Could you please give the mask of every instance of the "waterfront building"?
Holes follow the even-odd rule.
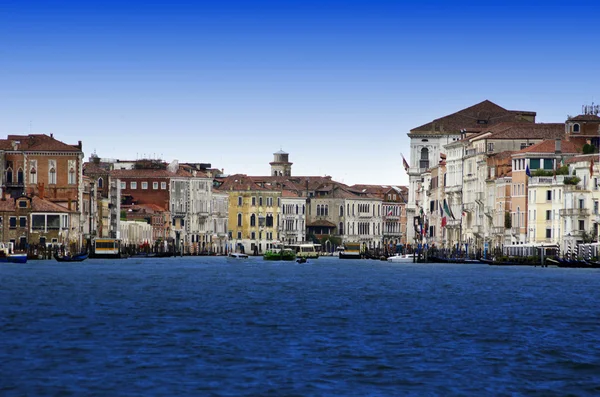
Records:
[[[121,221],[120,226],[120,238],[122,246],[133,246],[135,247],[152,246],[154,242],[153,237],[153,226],[145,220],[141,220],[135,221],[129,220],[127,221]]]
[[[2,241],[13,243],[15,248],[21,250],[26,250],[30,244],[41,247],[64,245],[72,249],[78,249],[79,239],[78,229],[73,228],[71,218],[77,212],[36,196],[21,196],[15,199],[6,194],[0,201],[0,230]]]
[[[569,179],[565,180],[563,176],[556,175],[561,162],[581,152],[582,146],[571,141],[558,139],[554,140],[546,140],[512,154],[512,175],[511,194],[512,200],[511,223],[511,244],[519,244],[548,242],[545,240],[556,241],[561,237],[561,225],[557,220],[565,216],[567,212],[561,211],[566,198],[564,193],[568,190]],[[563,227],[563,234],[567,231]]]
[[[407,207],[407,216],[409,220],[420,217],[421,210],[424,212],[426,198],[424,194],[424,173],[434,165],[436,160],[440,158],[440,153],[448,153],[448,149],[443,147],[466,137],[465,134],[478,132],[493,125],[504,122],[523,123],[534,123],[536,114],[528,111],[515,111],[507,110],[487,100],[470,107],[437,119],[411,130],[408,134],[410,141],[410,161],[408,170],[409,180],[409,197]],[[456,177],[459,172],[457,165],[456,156],[452,156],[454,161],[450,165],[450,155],[448,161],[448,172]],[[415,228],[408,227],[408,240],[413,241],[415,236]],[[455,190],[452,196],[456,196],[459,192]]]
[[[229,194],[212,189],[211,193],[212,201],[210,208],[211,212],[210,216],[210,220],[212,224],[211,233],[211,252],[222,254],[227,254],[230,249],[228,228],[229,204]]]
[[[489,249],[499,252],[503,246],[511,244],[510,231],[511,231],[510,216],[512,205],[511,197],[512,175],[512,155],[515,151],[505,151],[490,155],[487,160],[489,173],[487,198],[485,215],[491,222],[491,234],[488,241],[491,245]]]
[[[218,188],[219,192],[228,194],[229,198],[228,208],[229,212],[228,220],[229,240],[233,250],[258,255],[270,248],[278,241],[277,235],[280,222],[281,191],[261,186],[250,177],[242,174],[235,174],[218,181],[220,185]]]
[[[293,190],[283,189],[281,192],[281,206],[280,211],[281,217],[281,221],[279,225],[279,230],[278,237],[282,242],[290,244],[296,244],[306,242],[306,198],[301,196],[298,192]]]
[[[1,195],[16,198],[24,196],[31,197],[35,196],[58,205],[67,210],[69,223],[69,240],[79,241],[82,232],[80,215],[83,197],[82,169],[83,161],[83,154],[81,141],[73,145],[64,143],[54,138],[53,134],[31,134],[27,135],[8,135],[6,139],[0,139],[0,175]],[[30,235],[26,244],[42,244],[37,235]],[[49,241],[43,237],[42,240]]]

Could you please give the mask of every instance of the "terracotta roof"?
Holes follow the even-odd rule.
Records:
[[[569,117],[569,121],[596,121],[596,122],[600,121],[600,117],[596,115],[590,114],[588,115],[580,115],[570,118]]]
[[[539,143],[528,147],[517,152],[517,154],[524,153],[549,153],[554,154],[556,149],[556,140],[546,140]],[[570,141],[561,140],[561,154],[573,154],[581,152],[582,146],[577,144]]]
[[[132,170],[112,170],[110,173],[111,176],[115,178],[171,178],[177,176],[177,174],[170,172],[166,170],[154,169],[134,169]]]
[[[337,226],[336,225],[329,221],[325,220],[316,220],[312,222],[307,224],[307,227],[330,227],[334,228]]]
[[[598,153],[594,153],[596,154],[583,154],[577,155],[565,160],[565,164],[569,164],[578,162],[589,161],[594,158],[595,163],[599,163],[598,158],[599,157]]]
[[[68,213],[72,212],[66,208],[59,205],[51,202],[47,200],[34,196],[31,202],[32,210],[36,212],[51,212]]]
[[[236,191],[245,191],[249,190],[256,191],[267,191],[272,189],[263,188],[254,182],[253,178],[248,176],[244,174],[235,174],[237,175],[232,175],[226,178],[224,178],[223,183],[218,190],[225,191],[229,190]]]
[[[300,197],[297,193],[293,192],[294,191],[284,189],[283,191],[282,189],[282,197],[291,197],[289,198],[296,197]]]
[[[491,132],[491,136],[486,136],[485,139],[552,139],[563,138],[565,134],[565,123],[501,123],[489,129],[485,132]]]
[[[481,121],[485,121],[489,125],[501,122],[530,122],[523,117],[523,115],[535,116],[536,112],[516,111],[511,111],[501,107],[488,100],[486,100],[477,104],[454,113],[434,120],[411,130],[410,133],[424,132],[442,134],[457,134],[464,129],[472,129],[476,130],[482,127]]]
[[[8,135],[6,139],[0,140],[1,144],[0,147],[6,150],[12,150],[12,143],[18,141],[17,150],[28,151],[48,151],[71,152],[81,152],[81,148],[76,145],[70,145],[57,140],[50,136],[43,134],[30,134],[28,135]]]
[[[512,157],[513,154],[517,152],[515,151],[505,151],[497,153],[491,154],[490,155],[489,157],[490,159],[501,160]]]

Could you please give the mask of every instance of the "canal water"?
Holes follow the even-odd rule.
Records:
[[[264,261],[259,258],[236,262],[214,256],[157,259],[89,260],[74,265],[47,261],[0,265],[0,396],[399,396],[530,395],[535,396],[600,395],[600,270],[445,264],[391,264],[379,261],[320,258],[304,264]]]

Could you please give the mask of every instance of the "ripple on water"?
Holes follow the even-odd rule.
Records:
[[[256,258],[244,264],[232,264],[223,258],[196,257],[157,261],[87,261],[79,267],[46,262],[0,267],[0,280],[11,280],[0,289],[0,333],[1,395],[142,395],[287,396],[558,395],[596,395],[600,394],[600,324],[596,322],[600,279],[578,269],[496,268],[487,266],[429,265],[391,266],[381,261],[342,261],[325,257],[305,265],[268,263]]]

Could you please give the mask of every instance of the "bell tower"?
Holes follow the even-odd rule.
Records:
[[[291,176],[291,167],[293,163],[289,162],[289,154],[281,150],[274,154],[274,161],[270,162],[271,168],[271,176]]]

